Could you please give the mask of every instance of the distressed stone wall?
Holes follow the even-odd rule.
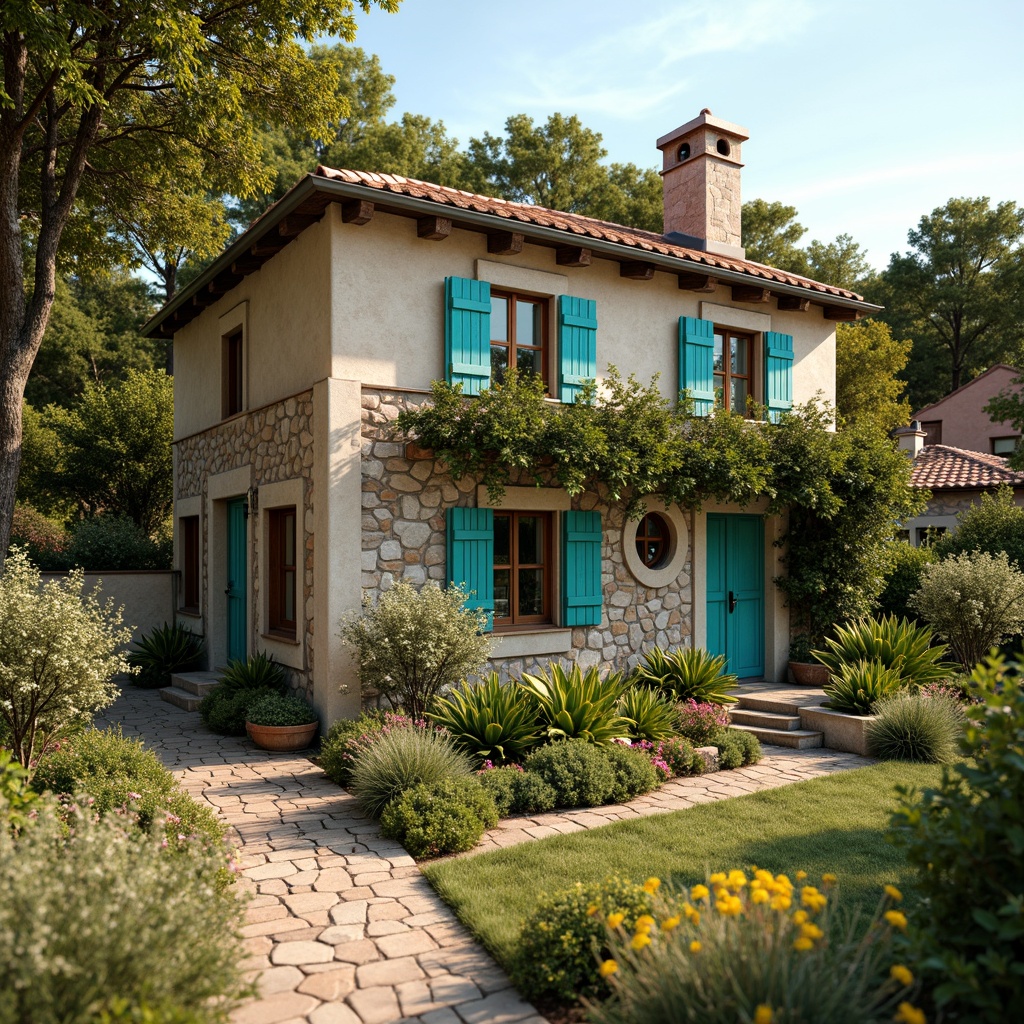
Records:
[[[362,396],[362,583],[364,595],[374,600],[401,578],[419,586],[431,580],[443,583],[446,578],[445,508],[476,505],[476,480],[453,480],[444,464],[433,458],[410,457],[405,440],[392,429],[401,409],[418,407],[425,399],[420,393],[364,388]],[[556,656],[502,658],[499,642],[491,665],[505,678],[545,666],[552,658],[616,669],[631,667],[638,659],[639,652],[654,645],[677,647],[690,635],[692,590],[690,578],[692,550],[680,575],[670,587],[648,588],[637,581],[626,566],[622,546],[624,511],[595,494],[584,494],[573,500],[573,509],[601,511],[604,538],[602,571],[603,609],[601,626],[572,629],[572,651]]]

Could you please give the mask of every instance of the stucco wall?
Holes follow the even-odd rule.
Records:
[[[908,541],[918,547],[918,532],[924,530],[942,528],[950,532],[954,532],[958,524],[958,515],[981,503],[983,491],[934,491],[924,512],[901,526],[908,531]],[[1024,489],[1014,491],[1014,502],[1020,506],[1024,506]]]
[[[993,423],[983,409],[987,402],[1008,387],[1020,373],[1011,367],[997,366],[933,405],[914,414],[915,418],[923,422],[941,421],[941,442],[934,442],[971,451],[991,452],[991,438],[1017,436],[1020,432],[1009,423]]]

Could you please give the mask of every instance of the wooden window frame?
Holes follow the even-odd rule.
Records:
[[[637,526],[635,541],[638,556],[643,565],[650,569],[659,569],[671,558],[671,529],[664,516],[656,512],[647,512]],[[657,519],[661,525],[660,536],[654,537],[646,532],[645,525],[652,519]],[[650,540],[657,542],[657,549],[653,558],[649,558],[647,552]]]
[[[1020,435],[1004,435],[990,438],[990,449],[992,454],[1004,457],[1008,457],[1012,454],[1020,440]],[[1001,441],[1007,441],[1012,442],[1012,449],[1008,452],[996,452],[996,443]]]
[[[200,517],[196,515],[179,517],[179,526],[182,556],[182,586],[179,604],[179,611],[198,615],[200,611],[200,581],[201,569],[200,546]]]
[[[245,373],[244,332],[241,326],[223,337],[222,374],[222,418],[226,419],[239,414],[245,410]]]
[[[497,534],[497,522],[499,518],[508,518],[510,522],[510,559],[507,565],[494,562],[493,572],[508,570],[510,577],[510,616],[502,618],[495,614],[493,620],[494,632],[513,632],[552,624],[553,590],[554,565],[552,556],[554,548],[553,543],[554,518],[550,512],[526,510],[514,511],[495,510],[494,515],[494,533]],[[542,602],[542,614],[525,616],[518,613],[519,597],[518,573],[520,569],[530,569],[539,568],[543,570]],[[520,563],[518,553],[518,520],[523,517],[540,519],[543,524],[542,563]]]
[[[921,429],[927,434],[922,444],[927,445],[940,445],[943,443],[942,438],[942,431],[943,419],[929,421],[921,421]]]
[[[747,384],[747,395],[756,401],[757,392],[755,388],[756,371],[755,354],[757,350],[754,333],[746,331],[715,324],[714,335],[723,337],[723,368],[721,372],[713,369],[713,391],[716,396],[716,406],[731,411],[738,412],[745,417],[748,415],[746,406],[741,410],[732,410],[731,405],[731,383],[733,379],[745,380]],[[734,374],[730,369],[729,344],[730,338],[742,339],[747,345],[747,356],[748,374]],[[721,405],[719,406],[717,397],[721,393]]]
[[[520,347],[539,352],[540,376],[546,387],[550,392],[549,368],[550,350],[549,333],[550,301],[548,297],[501,289],[491,289],[492,307],[491,321],[493,329],[494,322],[493,299],[498,298],[506,301],[508,312],[506,323],[507,342],[490,338],[490,351],[497,347],[508,348],[508,368],[518,365],[517,352]],[[541,342],[539,346],[519,346],[516,338],[517,328],[517,305],[520,301],[541,307]]]
[[[269,547],[267,564],[268,568],[268,634],[289,639],[297,639],[298,591],[298,569],[299,543],[297,510],[295,506],[287,506],[267,510]],[[293,563],[289,564],[284,559],[287,524],[291,518]],[[284,618],[287,605],[288,571],[292,573],[292,604],[294,619]]]

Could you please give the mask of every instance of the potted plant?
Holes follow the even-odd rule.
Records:
[[[316,710],[304,700],[271,692],[250,703],[246,717],[246,730],[250,738],[262,749],[277,751],[298,751],[310,746],[316,734],[319,724]]]
[[[798,685],[816,686],[820,687],[825,685],[829,680],[830,674],[827,667],[814,659],[812,651],[821,645],[815,643],[810,634],[802,633],[793,638],[790,647],[790,658],[788,666],[794,682]]]

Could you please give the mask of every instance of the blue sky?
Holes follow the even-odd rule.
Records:
[[[610,160],[657,166],[656,139],[709,106],[714,114],[747,127],[751,137],[744,147],[743,197],[777,200],[796,206],[807,233],[802,242],[849,233],[866,248],[872,264],[884,267],[892,251],[905,251],[908,228],[952,196],[981,196],[1024,203],[1024,8],[1023,0],[862,0],[858,3],[827,0],[544,0],[405,0],[398,14],[360,16],[356,44],[379,56],[385,70],[396,77],[394,117],[406,110],[441,119],[461,143],[487,130],[500,133],[507,115],[524,112],[541,121],[554,111],[575,115],[603,136]]]

